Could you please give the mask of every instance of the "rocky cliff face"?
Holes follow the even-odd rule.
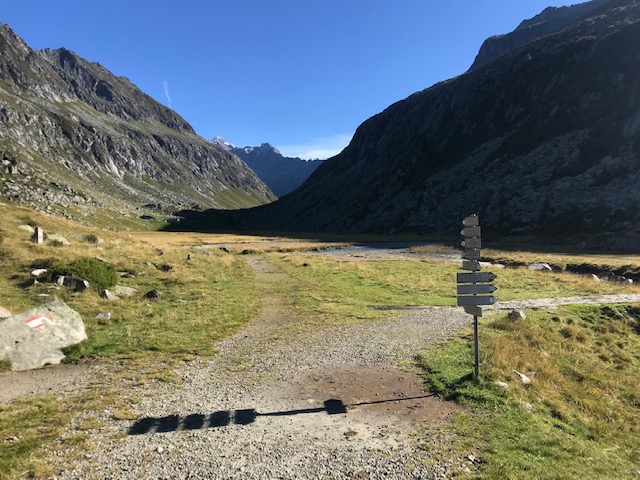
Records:
[[[307,161],[299,158],[285,157],[274,147],[268,143],[264,143],[259,146],[239,148],[225,141],[220,137],[216,137],[212,142],[220,145],[243,160],[270,189],[276,196],[281,197],[291,192],[300,186],[318,167],[323,160],[311,160]]]
[[[83,217],[101,208],[127,216],[138,214],[152,205],[167,210],[191,207],[239,208],[258,205],[275,199],[270,191],[240,159],[196,135],[190,125],[178,115],[142,92],[126,78],[115,76],[98,64],[88,62],[66,49],[33,51],[5,25],[0,25],[0,161],[1,195],[17,202],[67,215]]]
[[[484,226],[495,232],[538,232],[565,235],[587,232],[637,232],[640,224],[640,58],[636,46],[640,44],[640,3],[632,0],[613,0],[559,31],[536,40],[484,66],[410,96],[361,124],[349,146],[339,155],[324,162],[299,190],[270,205],[256,209],[229,220],[236,225],[299,231],[362,232],[393,233],[459,229],[459,220],[469,213],[479,213]]]

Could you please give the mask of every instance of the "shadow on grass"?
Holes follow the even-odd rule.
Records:
[[[292,410],[260,413],[253,409],[246,409],[217,411],[207,415],[199,413],[191,414],[184,417],[173,415],[162,417],[147,417],[137,420],[128,430],[128,435],[140,435],[154,433],[164,433],[182,430],[195,430],[226,427],[232,425],[248,425],[254,423],[258,417],[276,417],[320,413],[326,412],[328,415],[347,414],[349,408],[365,405],[370,405],[420,399],[435,396],[432,394],[408,398],[398,398],[345,405],[341,399],[329,399],[324,402],[322,407],[299,409]]]

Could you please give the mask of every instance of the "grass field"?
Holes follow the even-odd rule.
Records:
[[[18,207],[0,208],[0,304],[16,313],[58,297],[82,314],[89,340],[69,349],[67,361],[98,358],[113,365],[109,387],[58,397],[27,397],[0,408],[0,439],[11,439],[0,443],[0,479],[50,475],[43,452],[53,447],[75,417],[108,408],[121,419],[132,415],[125,382],[181,382],[172,371],[176,363],[215,354],[217,341],[243,328],[261,308],[260,287],[243,253],[260,254],[293,278],[277,295],[312,322],[344,323],[370,321],[390,314],[379,307],[422,305],[454,305],[456,265],[421,259],[398,258],[375,261],[344,261],[304,252],[348,243],[348,237],[334,237],[332,246],[315,238],[308,238],[156,232],[116,232],[93,228]],[[511,478],[590,478],[609,470],[624,479],[638,457],[639,362],[638,311],[632,307],[565,307],[556,314],[532,313],[527,321],[511,323],[498,316],[482,321],[483,381],[478,384],[468,381],[470,350],[468,335],[449,343],[423,359],[433,389],[472,408],[455,425],[473,444],[481,446],[481,475],[487,478],[508,478],[511,472],[525,472]],[[24,289],[33,267],[50,259],[69,260],[80,257],[99,258],[130,274],[118,283],[138,289],[138,295],[113,302],[100,297],[97,290],[78,293],[46,283]],[[597,282],[587,276],[535,272],[520,268],[496,270],[499,300],[619,293],[640,293],[640,286]],[[574,253],[553,258],[544,253],[493,251],[492,255],[530,261],[599,263],[640,267],[639,257]],[[32,244],[29,233],[17,228],[22,224],[40,225],[48,233],[62,233],[72,242],[70,246]],[[80,425],[58,448],[90,448],[90,440]],[[526,390],[513,381],[512,369],[533,373],[533,387]],[[163,293],[157,302],[142,297],[153,288]],[[494,380],[508,380],[511,388],[505,392],[493,384]],[[97,321],[97,313],[111,312],[110,321]],[[450,247],[428,246],[425,250],[434,253],[445,251]],[[218,247],[225,244],[233,244],[228,253]],[[364,236],[354,242],[377,240]],[[86,240],[98,236],[101,243]]]

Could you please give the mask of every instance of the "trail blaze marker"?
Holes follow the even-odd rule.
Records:
[[[496,298],[490,294],[497,290],[495,286],[488,283],[495,279],[496,275],[490,272],[479,272],[481,265],[478,261],[482,258],[480,253],[481,243],[481,229],[478,216],[474,214],[463,219],[463,229],[460,234],[465,238],[461,244],[464,248],[462,269],[474,273],[457,273],[457,305],[464,307],[465,312],[474,316],[474,378],[478,379],[479,375],[478,317],[482,317],[482,310],[481,305],[491,305],[497,302]]]

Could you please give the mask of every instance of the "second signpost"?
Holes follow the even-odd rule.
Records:
[[[478,317],[482,317],[482,305],[492,305],[498,300],[491,294],[498,288],[488,282],[493,281],[496,277],[492,272],[481,272],[480,258],[481,240],[481,230],[478,216],[474,214],[464,218],[462,234],[464,238],[462,245],[464,249],[462,269],[473,272],[471,273],[457,273],[457,306],[463,306],[466,312],[474,316],[474,378],[478,379],[479,373]]]

